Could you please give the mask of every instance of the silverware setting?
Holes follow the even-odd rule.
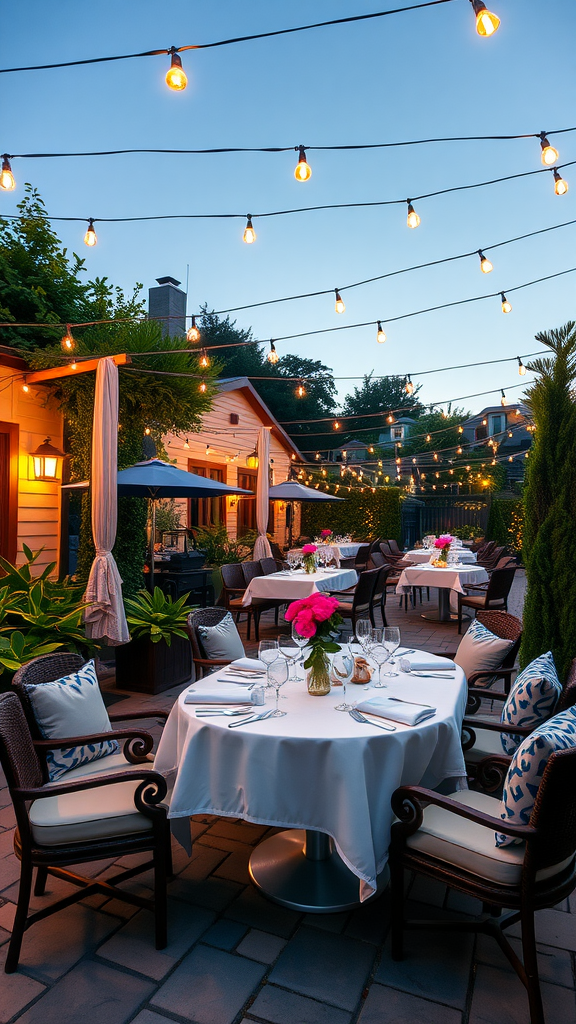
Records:
[[[375,722],[366,718],[365,716],[356,709],[349,710],[349,715],[356,721],[362,724],[369,724],[391,732],[396,730],[396,726],[390,725],[379,721]]]
[[[410,701],[403,698],[395,697],[389,697],[388,699],[392,701],[424,708],[434,709],[433,706],[423,703]]]
[[[197,711],[195,716],[201,718],[205,717],[220,716],[240,716],[254,713],[253,712],[253,705],[249,708],[233,709],[219,709],[204,711]]]
[[[250,718],[244,719],[236,723],[229,723],[228,728],[235,728],[246,724],[250,724],[269,718],[273,713],[273,709],[269,709],[264,713]]]

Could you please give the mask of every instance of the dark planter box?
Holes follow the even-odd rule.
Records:
[[[156,694],[190,680],[192,673],[192,654],[190,640],[173,635],[170,646],[163,640],[153,644],[148,637],[140,637],[116,648],[116,684],[118,688],[138,692]]]

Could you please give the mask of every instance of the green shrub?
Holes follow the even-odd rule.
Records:
[[[125,600],[125,605],[127,621],[132,637],[137,638],[145,636],[155,643],[165,640],[166,644],[170,647],[172,636],[187,637],[185,630],[187,616],[190,610],[186,603],[189,594],[184,595],[175,602],[157,586],[151,595],[147,590],[140,591],[134,598]]]
[[[302,504],[301,533],[313,537],[319,535],[322,529],[331,528],[335,534],[347,534],[359,538],[373,539],[379,536],[400,541],[401,537],[401,491],[397,488],[378,488],[374,492],[367,488],[363,491],[359,490],[353,491],[340,502],[326,503],[322,502]]]
[[[240,539],[234,540],[229,537],[226,528],[222,523],[209,527],[195,528],[194,535],[197,550],[206,554],[206,562],[209,567],[218,568],[225,564],[242,562],[249,557],[253,550],[256,537],[254,533],[249,534]]]

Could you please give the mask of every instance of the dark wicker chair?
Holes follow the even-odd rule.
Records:
[[[270,557],[266,557],[259,560],[264,575],[268,575],[274,573],[278,571],[278,565],[276,559],[271,556]]]
[[[162,950],[167,944],[166,881],[171,871],[170,832],[166,809],[161,802],[166,796],[168,786],[163,776],[147,767],[131,766],[124,771],[66,780],[66,776],[53,783],[44,783],[42,764],[46,749],[96,742],[110,737],[110,733],[57,740],[33,741],[19,697],[14,693],[0,694],[0,761],[5,773],[16,816],[15,853],[21,864],[18,903],[5,966],[6,974],[17,970],[24,931],[37,921],[97,893],[127,902],[134,906],[155,911],[155,947]],[[95,880],[65,869],[69,866],[152,851],[152,860],[120,872],[107,880]],[[29,915],[29,905],[34,867],[37,871],[35,894],[43,896],[48,874],[78,886],[78,892],[67,896]],[[153,867],[154,873],[154,900],[117,888],[119,883]],[[46,826],[50,821],[50,805],[43,804],[48,798],[57,803],[58,810],[48,838]],[[34,823],[37,804],[42,806],[44,826],[43,843],[37,838],[41,827]],[[128,784],[133,786],[133,796],[117,796],[116,786]],[[67,812],[73,817],[76,835],[72,837],[69,826],[59,824]],[[84,793],[81,809],[69,796]],[[97,807],[99,815],[97,822],[82,813],[93,811]],[[115,799],[123,803],[116,815],[111,811]],[[137,739],[143,747],[142,734],[120,733]],[[118,816],[118,834],[114,829],[114,816]],[[67,830],[59,842],[58,832]]]
[[[506,696],[510,691],[513,675],[516,671],[515,663],[522,639],[522,623],[518,618],[506,612],[495,610],[486,611],[480,610],[475,617],[488,630],[495,635],[503,639],[514,640],[513,644],[506,654],[499,668],[472,673],[468,678],[468,701],[466,711],[467,715],[477,713],[482,698],[491,698],[492,692],[491,688],[497,680],[502,680]],[[446,651],[442,650],[435,652],[442,656],[453,659],[456,654],[456,650]]]
[[[345,618],[351,618],[354,631],[358,618],[369,617],[373,625],[373,611],[372,600],[378,577],[382,570],[378,569],[367,570],[360,574],[358,581],[353,590],[335,593],[331,596],[338,597],[339,603],[336,611]]]
[[[494,570],[484,591],[477,590],[473,593],[465,594],[458,593],[458,634],[462,632],[462,607],[468,607],[478,610],[498,609],[507,611],[508,596],[513,583],[516,570],[515,566],[507,568]]]
[[[387,592],[387,585],[388,579],[394,570],[388,565],[382,565],[379,569],[371,600],[370,611],[370,619],[373,626],[376,625],[374,617],[374,609],[379,607],[381,614],[383,627],[388,627],[385,611]]]
[[[250,639],[253,610],[252,605],[243,607],[242,600],[246,587],[246,583],[241,563],[231,563],[221,566],[223,586],[218,602],[235,616],[235,622],[239,623],[241,614],[245,613],[247,617],[247,639]]]
[[[190,639],[196,680],[202,678],[204,674],[212,672],[221,666],[229,665],[229,659],[210,659],[206,657],[198,631],[198,626],[217,626],[228,613],[228,609],[215,607],[198,609],[190,613],[187,618],[186,630]]]
[[[367,544],[362,544],[355,555],[353,566],[359,574],[367,568],[370,553],[371,545]]]
[[[380,568],[387,564],[387,562],[383,554],[379,551],[375,551],[370,554],[368,564],[368,569]]]
[[[285,559],[285,555],[278,543],[271,541],[270,544],[272,556],[278,561],[283,562]]]
[[[275,625],[278,625],[279,608],[287,602],[278,600],[253,598],[250,605],[245,609],[250,611],[254,618],[255,634],[255,639],[259,641],[259,634],[260,616],[265,611],[273,609],[275,614]],[[260,576],[267,575],[264,571],[262,563],[264,560],[258,561],[244,561],[241,566],[243,573],[246,586],[255,578]],[[250,640],[250,620],[249,618],[247,629],[247,639]],[[270,571],[275,571],[278,569],[274,563],[274,569]]]
[[[477,557],[477,564],[482,566],[488,570],[490,570],[494,568],[501,557],[505,554],[506,550],[505,546],[496,547],[496,545],[489,553],[481,552]]]
[[[493,935],[527,990],[531,1024],[545,1024],[538,973],[534,918],[535,910],[555,906],[572,892],[576,883],[576,748],[553,753],[548,760],[528,825],[513,825],[500,818],[500,800],[482,793],[456,794],[451,798],[418,786],[405,786],[396,790],[392,798],[392,809],[399,820],[392,827],[390,854],[392,920],[392,955],[395,960],[403,959],[404,927],[482,932]],[[418,873],[480,900],[492,913],[474,921],[404,921],[404,870]],[[523,841],[523,846],[506,847],[505,854],[519,859],[504,877],[498,852],[492,844],[495,830]],[[502,931],[519,921],[521,925],[523,963],[518,957]],[[447,836],[440,850],[427,830],[435,818],[434,830]],[[477,852],[481,847],[489,851],[480,867]],[[467,829],[458,831],[458,823],[462,818]],[[499,916],[501,907],[510,912]]]

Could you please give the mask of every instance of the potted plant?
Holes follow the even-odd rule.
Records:
[[[157,586],[151,595],[147,590],[140,591],[134,598],[125,600],[126,617],[132,638],[129,643],[116,648],[116,685],[122,689],[155,694],[190,680],[192,673],[192,660],[190,640],[185,629],[187,616],[190,610],[186,605],[187,593],[175,602]]]
[[[253,550],[256,535],[253,531],[240,539],[231,539],[224,524],[216,524],[211,526],[194,529],[195,548],[205,554],[207,566],[212,567],[212,583],[216,602],[222,589],[221,565],[241,562],[249,557]]]

